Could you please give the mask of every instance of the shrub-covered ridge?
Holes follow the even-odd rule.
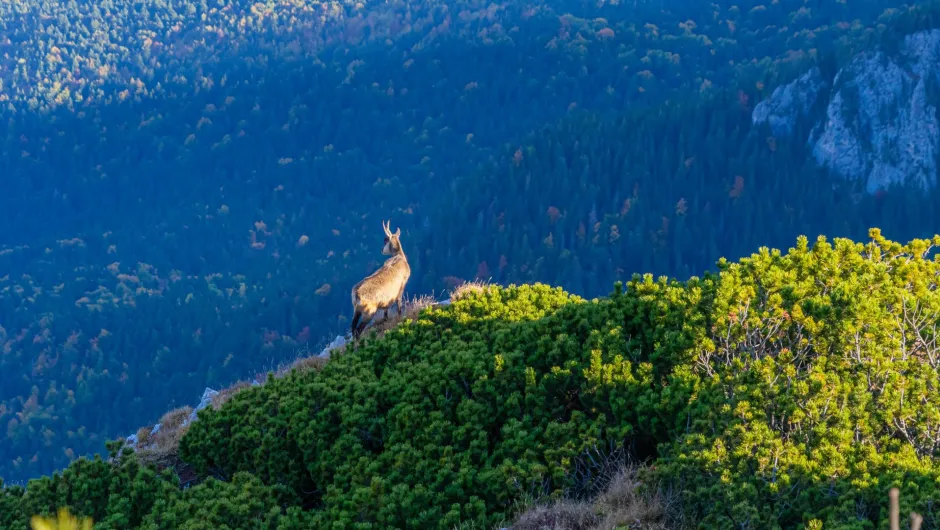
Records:
[[[308,344],[311,332],[348,329],[348,287],[377,267],[378,218],[395,220],[415,271],[410,293],[439,292],[467,278],[492,278],[502,284],[540,281],[591,297],[607,294],[611,282],[639,269],[686,278],[707,268],[721,255],[737,258],[761,244],[779,246],[806,232],[864,237],[866,226],[882,225],[900,238],[940,224],[931,198],[916,190],[895,190],[882,197],[858,197],[851,182],[834,183],[814,164],[807,144],[812,115],[786,140],[752,124],[751,107],[814,65],[827,81],[858,52],[899,43],[912,31],[938,27],[940,10],[930,2],[773,1],[743,6],[738,2],[620,2],[336,1],[115,0],[107,2],[0,1],[0,141],[4,142],[4,193],[0,194],[0,321],[0,477],[17,482],[63,468],[78,455],[104,451],[104,439],[126,433],[205,388],[256,375],[259,365],[285,362]]]
[[[7,488],[0,496],[0,527],[13,528],[33,513],[50,513],[63,504],[109,528],[204,528],[210,519],[217,528],[451,528],[468,522],[486,527],[513,519],[518,501],[530,497],[557,498],[602,486],[590,483],[592,459],[583,455],[623,447],[651,461],[646,478],[675,489],[685,519],[705,528],[886,528],[888,488],[902,488],[901,511],[922,513],[925,528],[936,528],[938,415],[937,283],[940,262],[931,254],[940,237],[899,245],[873,230],[867,243],[819,238],[812,246],[804,236],[786,253],[764,248],[737,263],[719,262],[716,272],[686,281],[637,275],[606,298],[588,301],[544,285],[489,287],[426,310],[383,335],[348,347],[319,370],[297,371],[240,392],[218,408],[206,407],[182,438],[179,456],[205,480],[197,486],[180,491],[170,470],[158,475],[125,456],[112,463],[79,461],[62,475],[31,482],[27,489]]]

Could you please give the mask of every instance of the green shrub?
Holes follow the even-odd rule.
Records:
[[[865,528],[884,520],[884,491],[895,484],[906,491],[905,502],[925,514],[928,527],[934,521],[928,503],[937,479],[934,435],[940,427],[934,327],[940,302],[936,296],[937,262],[927,256],[930,241],[896,244],[874,232],[867,246],[840,239],[833,246],[821,238],[812,248],[804,237],[787,255],[766,249],[736,264],[721,262],[717,273],[683,282],[638,276],[609,298],[588,303],[543,286],[492,288],[425,315],[333,361],[319,373],[298,374],[240,395],[219,411],[207,411],[182,441],[181,455],[204,473],[249,471],[266,481],[287,483],[329,521],[379,526],[443,528],[465,521],[488,524],[500,521],[523,494],[559,495],[571,487],[574,464],[585,449],[626,443],[656,459],[655,473],[681,487],[688,512],[705,527],[781,528],[803,525],[814,517],[835,528]]]
[[[53,515],[61,508],[67,508],[75,515],[94,518],[96,530],[160,529],[187,530],[261,529],[280,530],[299,530],[315,527],[314,514],[293,505],[298,499],[283,488],[266,486],[258,478],[245,474],[236,474],[231,482],[223,482],[210,478],[198,485],[184,490],[180,489],[177,477],[167,470],[157,473],[152,466],[143,466],[138,463],[136,455],[128,451],[121,455],[116,454],[118,443],[110,446],[115,461],[79,459],[62,473],[30,481],[26,488],[11,487],[0,490],[0,529],[20,530],[27,528],[32,515]]]
[[[585,450],[631,440],[650,449],[686,423],[675,412],[691,398],[683,383],[690,377],[687,354],[703,331],[702,290],[675,281],[636,280],[627,294],[618,289],[611,298],[588,303],[547,286],[491,287],[441,308],[430,309],[422,317],[337,358],[320,371],[296,374],[240,394],[220,410],[204,412],[181,442],[180,455],[204,474],[249,471],[269,483],[282,482],[299,492],[330,521],[384,527],[448,528],[460,523],[496,524],[509,514],[521,495],[558,495],[574,485],[570,473]]]
[[[540,486],[545,479],[563,480],[568,460],[577,455],[578,444],[568,443],[556,448],[556,441],[584,435],[584,444],[599,438],[585,422],[569,420],[578,414],[575,394],[553,391],[552,386],[576,388],[562,371],[536,383],[531,376],[545,376],[555,360],[573,356],[581,348],[575,336],[594,333],[587,322],[553,313],[573,301],[568,311],[583,312],[581,300],[542,285],[502,289],[493,287],[443,308],[431,309],[415,322],[410,322],[331,361],[319,372],[296,373],[240,394],[219,410],[202,414],[181,442],[180,456],[204,473],[249,471],[269,483],[282,482],[305,494],[305,501],[318,504],[326,520],[365,527],[447,527],[467,521],[489,521],[501,518],[518,494]],[[555,341],[543,331],[547,326],[555,334],[572,333]],[[539,353],[548,347],[548,357]]]
[[[927,251],[939,241],[916,240],[905,246],[885,240],[876,229],[866,245],[838,239],[832,246],[821,237],[811,249],[804,237],[787,255],[765,250],[735,265],[723,264],[720,279],[714,286],[709,335],[694,346],[695,396],[682,414],[689,421],[660,455],[659,472],[682,483],[685,502],[708,528],[795,528],[817,518],[828,528],[855,529],[886,527],[886,492],[894,485],[904,490],[903,509],[923,512],[927,527],[935,527],[938,518],[932,509],[940,473],[936,460],[940,433],[940,405],[937,338],[940,302],[937,291],[938,261]]]
[[[922,513],[925,529],[939,526],[933,500],[938,497],[940,432],[940,356],[936,327],[940,319],[940,264],[930,250],[939,240],[895,244],[873,229],[869,243],[801,239],[787,254],[765,249],[737,263],[720,262],[717,272],[683,282],[640,275],[605,299],[586,301],[543,285],[484,288],[443,307],[432,307],[377,339],[367,339],[315,371],[296,372],[240,392],[218,409],[205,409],[180,442],[180,457],[207,480],[181,492],[173,475],[140,466],[131,455],[110,463],[81,460],[61,474],[0,492],[0,520],[6,528],[22,528],[27,516],[64,506],[102,522],[95,528],[450,528],[463,524],[487,527],[513,517],[520,498],[550,500],[597,489],[586,453],[626,447],[650,462],[648,478],[677,490],[685,518],[704,528],[818,528],[851,530],[887,527],[887,490],[902,489],[901,510]]]
[[[285,510],[283,506],[282,488],[272,488],[264,485],[258,478],[246,473],[236,473],[231,482],[224,482],[211,478],[203,483],[178,493],[156,503],[139,528],[143,530],[298,530],[310,528],[312,524],[312,514],[302,512],[301,507],[293,506]]]
[[[97,456],[93,459],[80,458],[62,472],[30,481],[26,488],[15,487],[0,489],[0,528],[19,529],[28,528],[29,520],[32,515],[48,516],[56,514],[60,507],[67,507],[75,516],[90,517],[95,521],[95,530],[137,528],[157,500],[169,498],[178,491],[178,483],[170,472],[158,474],[154,469],[140,466],[132,454],[117,455],[118,444],[109,446],[116,461],[109,463]]]

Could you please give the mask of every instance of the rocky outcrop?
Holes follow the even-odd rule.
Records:
[[[824,116],[819,120],[808,141],[817,164],[842,177],[863,182],[870,194],[897,183],[915,185],[925,189],[935,187],[937,179],[937,157],[940,147],[940,126],[935,105],[930,96],[932,87],[940,82],[940,29],[908,35],[894,53],[876,49],[859,55],[836,74]],[[816,74],[812,71],[792,83],[778,88],[769,99],[756,106],[752,118],[755,123],[768,123],[776,135],[792,134],[793,124],[798,116],[812,106]]]
[[[769,98],[756,105],[752,114],[753,123],[757,124],[768,123],[775,136],[787,136],[792,134],[797,118],[808,114],[821,92],[828,85],[823,78],[819,69],[814,67],[810,71],[791,83],[777,87]]]
[[[932,40],[934,47],[940,46],[940,31],[931,32],[932,39],[921,33],[906,40],[902,56],[893,58],[880,51],[866,53],[853,60],[836,78],[834,90],[818,140],[814,138],[813,153],[818,163],[845,177],[864,181],[870,193],[894,184],[910,183],[925,188],[936,186],[936,160],[940,131],[935,107],[927,101],[927,82],[936,82],[940,73],[940,63],[930,64],[928,57],[935,53],[924,41]]]

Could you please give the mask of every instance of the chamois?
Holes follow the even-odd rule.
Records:
[[[390,221],[382,223],[385,234],[384,243],[382,254],[390,256],[380,268],[372,274],[359,282],[352,288],[352,303],[354,307],[354,315],[351,326],[351,332],[354,340],[357,339],[379,309],[384,309],[384,318],[387,319],[389,309],[394,303],[397,307],[398,315],[402,315],[402,297],[411,272],[400,242],[400,228],[393,234],[390,230]]]

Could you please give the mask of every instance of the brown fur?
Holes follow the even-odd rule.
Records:
[[[410,268],[400,242],[400,228],[394,234],[390,230],[390,222],[383,223],[383,229],[386,235],[382,254],[391,256],[378,270],[355,285],[351,292],[352,303],[354,307],[354,316],[351,327],[351,332],[354,339],[358,339],[365,328],[379,310],[384,310],[384,318],[387,319],[389,307],[396,304],[398,315],[402,314],[402,299],[405,287],[410,277]]]

